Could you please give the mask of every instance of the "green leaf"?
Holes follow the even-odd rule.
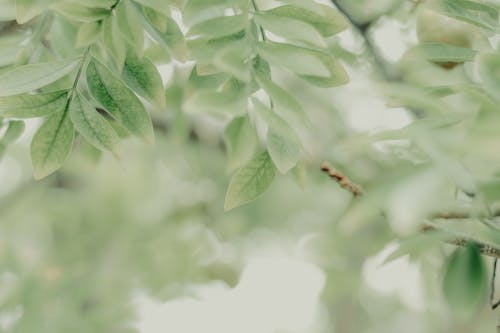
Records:
[[[102,105],[105,110],[109,113],[117,120],[119,124],[133,134],[141,137],[150,142],[154,141],[154,137],[151,119],[141,102],[127,86],[108,69],[95,59],[89,63],[86,74],[89,89],[98,102]]]
[[[214,56],[213,63],[220,70],[233,76],[237,79],[248,84],[251,80],[251,67],[247,59],[250,49],[242,45],[237,44],[230,47],[223,48]],[[233,47],[238,46],[240,47]]]
[[[301,150],[300,142],[296,134],[288,124],[272,110],[266,106],[256,98],[252,98],[252,103],[256,112],[258,117],[263,120],[268,125],[267,140],[267,149],[275,165],[281,173],[285,174],[297,164]]]
[[[443,289],[445,298],[451,308],[457,316],[469,318],[473,316],[484,304],[486,287],[486,270],[477,246],[469,245],[467,247],[457,249],[452,255],[447,265],[443,281]]]
[[[500,54],[496,53],[482,53],[477,58],[477,67],[479,75],[486,88],[492,93],[492,96],[497,96],[500,89]]]
[[[165,107],[165,94],[161,76],[156,67],[149,59],[145,58],[141,59],[134,54],[134,52],[128,52],[122,72],[122,78],[129,87],[137,93],[151,102],[157,108],[161,110]]]
[[[31,148],[31,157],[34,170],[34,176],[36,180],[41,179],[58,170],[67,158],[71,151],[74,139],[74,128],[68,113],[67,107],[65,109],[50,116],[38,130],[32,139]]]
[[[212,38],[218,38],[234,34],[245,29],[248,21],[248,16],[243,14],[238,14],[240,15],[226,16],[219,17],[201,22],[195,25],[188,31],[187,35],[188,37],[197,36],[206,36]]]
[[[259,55],[273,65],[286,68],[295,73],[301,75],[305,75],[322,76],[326,78],[328,75],[328,69],[321,61],[313,51],[309,49],[282,43],[268,42],[261,42],[256,45]]]
[[[254,16],[254,21],[260,26],[266,30],[271,32],[276,35],[284,38],[288,40],[292,40],[310,44],[323,48],[327,46],[325,41],[319,31],[315,29],[315,27],[298,19],[281,15],[277,15],[270,12],[257,12]]]
[[[23,24],[47,10],[50,4],[54,2],[54,0],[16,0],[16,16],[18,24]]]
[[[226,195],[225,204],[225,210],[227,211],[256,199],[268,189],[274,179],[276,170],[272,161],[267,151],[256,156],[247,164],[236,172],[231,179]]]
[[[75,44],[77,48],[85,47],[93,43],[98,39],[101,32],[101,26],[100,22],[87,22],[89,23],[84,23],[79,27],[77,35]]]
[[[246,99],[243,92],[224,91],[219,92],[210,90],[200,89],[192,94],[185,102],[183,106],[185,112],[191,113],[204,112],[211,113],[215,115],[222,115],[226,114],[235,115],[239,115],[245,113],[246,109]]]
[[[489,30],[498,32],[498,24],[499,14],[497,9],[487,4],[466,0],[441,0],[436,2],[434,6],[436,10],[446,15]]]
[[[70,113],[71,119],[75,127],[82,136],[92,145],[101,150],[109,150],[116,156],[120,156],[116,147],[119,142],[119,137],[115,131],[105,118],[101,115],[99,113],[94,106],[87,101],[84,97],[77,93],[72,102],[70,108]]]
[[[73,21],[82,22],[88,22],[99,21],[105,19],[110,16],[111,11],[109,8],[91,7],[86,6],[81,3],[71,2],[60,2],[52,6],[53,9],[62,15]]]
[[[172,56],[177,60],[184,62],[186,58],[186,45],[182,31],[177,24],[171,17],[167,17],[167,22],[166,33],[159,30],[151,23],[148,20],[140,10],[136,8],[141,14],[143,24],[144,28],[151,39],[169,51]]]
[[[162,0],[133,0],[136,2],[152,9],[153,9],[166,16],[170,16],[170,9],[168,5],[168,1]]]
[[[468,48],[460,47],[445,43],[423,43],[414,47],[407,51],[405,58],[409,59],[424,60],[439,62],[459,62],[472,61],[474,58],[477,52]]]
[[[247,163],[254,155],[259,145],[259,139],[255,128],[246,114],[245,116],[234,118],[227,126],[224,132],[224,140],[227,148],[228,162],[228,170],[231,171],[240,167]]]
[[[121,71],[123,67],[125,60],[127,51],[125,41],[122,36],[119,29],[117,20],[116,16],[109,16],[103,21],[102,34],[103,41],[106,48],[118,70]]]
[[[282,174],[285,174],[296,165],[299,159],[300,153],[300,146],[294,138],[293,140],[293,135],[288,136],[280,131],[270,128],[267,134],[267,147],[270,155],[274,163],[278,169]]]
[[[143,7],[143,14],[144,16],[159,32],[164,33],[167,31],[168,17],[170,15],[165,15],[149,7]]]
[[[144,29],[142,23],[141,17],[130,2],[122,0],[119,5],[115,8],[116,18],[117,24],[121,33],[123,37],[130,45],[135,51],[138,55],[142,57],[143,53],[144,45]]]
[[[277,7],[265,12],[272,14],[291,18],[305,22],[313,26],[323,37],[328,37],[347,29],[349,25],[346,19],[336,10],[332,7],[315,3],[311,5],[312,1],[308,1],[308,5],[301,7],[298,5],[285,5]]]
[[[25,127],[25,123],[22,121],[10,121],[7,129],[1,140],[3,143],[7,145],[12,143],[16,141],[24,132]]]
[[[80,62],[80,58],[73,58],[69,59],[35,64],[24,65],[13,69],[0,75],[0,97],[14,95],[29,92],[45,86],[56,81],[70,73],[77,67]]]
[[[24,94],[5,97],[0,97],[0,115],[4,117],[15,118],[28,118],[45,116],[51,113],[56,113],[64,108],[66,104],[68,94],[67,90],[48,93],[34,94]]]

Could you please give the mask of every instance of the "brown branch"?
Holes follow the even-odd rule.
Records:
[[[350,192],[356,197],[360,196],[363,192],[360,186],[352,181],[342,173],[331,166],[328,162],[324,161],[321,165],[321,170],[326,173],[340,185],[341,187]],[[472,243],[477,245],[482,254],[495,258],[500,259],[500,249],[491,246],[486,244],[480,243],[472,239],[462,238],[455,238],[447,241],[448,244],[459,246],[464,246]],[[473,215],[467,212],[449,212],[445,213],[437,213],[430,218],[453,219],[464,219],[472,217]],[[426,224],[421,229],[422,232],[429,232],[439,230],[434,225]],[[494,212],[494,216],[500,216],[500,210]]]
[[[460,246],[464,246],[468,244],[473,244],[477,245],[480,252],[485,255],[495,258],[500,259],[500,249],[491,246],[486,244],[480,243],[471,239],[463,238],[454,238],[456,239],[451,239],[446,242],[451,245]],[[424,232],[430,232],[440,230],[432,225],[427,224],[420,229]]]
[[[360,196],[362,193],[361,187],[352,181],[346,176],[341,172],[332,167],[328,162],[324,161],[321,165],[321,170],[329,175],[333,179],[335,179],[338,184],[343,188],[350,192],[356,197]]]

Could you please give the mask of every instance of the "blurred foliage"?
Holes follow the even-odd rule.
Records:
[[[0,0],[0,191],[0,332],[133,332],[136,311],[133,299],[139,291],[165,300],[190,293],[190,286],[217,280],[235,286],[249,253],[269,242],[290,251],[291,247],[324,270],[328,279],[321,298],[326,317],[324,332],[491,332],[497,316],[488,306],[492,258],[500,256],[498,103],[500,86],[499,9],[498,1],[460,0],[391,1],[233,0],[132,0],[79,2],[72,0]],[[417,309],[400,297],[373,290],[364,271],[369,261],[389,244],[398,244],[386,260],[390,264],[402,258],[416,265],[422,277],[422,309]],[[375,38],[390,22],[400,36],[410,35],[396,62],[384,56],[392,42]],[[365,120],[376,118],[378,126],[367,132],[356,127],[357,107]],[[329,161],[339,173],[330,178],[319,169],[323,160]],[[387,110],[405,116],[404,124],[381,118]],[[363,195],[354,198],[345,182],[361,187]]]

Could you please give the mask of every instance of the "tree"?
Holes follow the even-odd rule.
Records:
[[[137,288],[164,299],[184,293],[188,284],[220,279],[234,286],[245,257],[245,242],[257,241],[256,230],[268,229],[276,240],[286,236],[297,241],[311,233],[324,235],[306,245],[315,250],[312,259],[326,272],[327,284],[322,296],[332,328],[339,332],[389,331],[396,316],[410,315],[423,332],[490,331],[494,325],[495,300],[496,259],[500,257],[500,195],[498,145],[500,58],[497,48],[500,2],[493,0],[331,0],[0,0],[0,156],[4,156],[4,188],[0,205],[0,255],[7,291],[0,299],[4,314],[21,305],[23,314],[5,330],[15,332],[129,332],[133,313],[130,297]],[[387,261],[406,256],[418,264],[425,278],[425,314],[410,311],[398,300],[365,292],[362,273],[364,261],[395,240],[399,244]],[[352,129],[347,109],[367,97],[407,117],[407,124],[369,132]],[[406,41],[404,52],[395,63],[385,56],[390,45],[380,44],[379,31],[395,26],[417,37]],[[236,253],[230,261],[223,260],[221,245],[230,242]],[[370,91],[352,92],[356,82],[362,82]]]

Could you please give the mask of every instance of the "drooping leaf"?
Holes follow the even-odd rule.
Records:
[[[188,37],[197,36],[207,36],[214,39],[234,34],[245,29],[248,19],[247,15],[239,14],[240,15],[227,16],[223,16],[204,21],[197,24],[191,27],[187,34]]]
[[[115,9],[117,24],[121,33],[123,37],[137,54],[142,57],[143,53],[144,45],[144,30],[142,24],[141,18],[133,6],[129,1],[121,1]]]
[[[240,167],[247,163],[254,155],[259,145],[259,141],[255,127],[247,116],[242,116],[233,119],[227,126],[224,132],[224,138],[227,149],[228,161],[228,170],[231,171]]]
[[[25,125],[24,121],[19,121],[11,120],[6,131],[1,140],[3,143],[8,145],[14,142],[24,133]]]
[[[44,12],[48,8],[51,3],[55,2],[55,0],[15,0],[16,8],[16,16],[18,24],[23,24]]]
[[[33,137],[31,145],[31,156],[34,172],[35,179],[41,179],[49,175],[60,168],[68,156],[71,151],[74,139],[74,128],[68,113],[68,108],[65,109],[49,116]]]
[[[267,147],[270,155],[274,163],[278,169],[282,174],[285,174],[297,164],[299,158],[300,152],[300,147],[296,140],[292,139],[294,136],[288,136],[280,131],[270,128],[267,135]]]
[[[93,43],[98,39],[101,32],[101,22],[89,22],[87,23],[83,23],[78,30],[75,46],[79,48],[87,46]]]
[[[143,97],[147,99],[160,110],[164,108],[165,104],[165,94],[161,76],[156,67],[149,59],[145,58],[141,59],[132,52],[128,52],[122,72],[122,77],[125,82],[130,88]]]
[[[89,64],[86,72],[89,89],[98,102],[102,105],[105,110],[117,120],[119,124],[133,134],[141,137],[152,143],[154,138],[151,118],[140,101],[126,85],[101,63],[94,59]]]
[[[270,12],[261,12],[255,14],[254,19],[256,23],[260,26],[276,35],[292,41],[298,41],[322,48],[326,47],[326,43],[319,31],[313,26],[299,19],[282,15],[278,15]]]
[[[232,177],[226,194],[225,205],[225,210],[227,211],[256,199],[268,189],[274,178],[276,169],[267,151],[256,156],[248,163],[236,172]]]
[[[110,150],[115,156],[119,156],[117,145],[119,142],[119,138],[116,132],[104,117],[96,110],[94,106],[87,101],[84,97],[77,93],[70,106],[70,113],[71,119],[75,127],[78,131],[92,145],[101,150]]]
[[[472,61],[474,58],[477,52],[471,49],[467,48],[460,47],[445,43],[422,43],[407,51],[405,58],[410,59],[425,60],[439,62],[459,62]]]
[[[118,72],[122,70],[125,60],[127,51],[125,41],[120,31],[117,20],[116,16],[113,15],[106,18],[103,22],[102,32],[102,36],[106,49],[111,56],[114,63],[118,69]]]
[[[485,298],[486,284],[486,270],[477,246],[469,245],[464,248],[457,249],[451,256],[447,265],[443,281],[443,289],[445,298],[453,311],[460,317],[472,317],[481,306]]]
[[[345,18],[336,10],[329,6],[316,3],[313,1],[309,1],[302,3],[296,3],[292,5],[287,5],[279,6],[267,11],[267,12],[272,14],[296,19],[307,23],[311,25],[325,37],[331,36],[346,29],[349,25]]]
[[[51,7],[57,12],[71,20],[79,22],[90,22],[99,21],[109,17],[110,11],[110,7],[103,8],[101,7],[97,7],[85,6],[85,2],[69,2],[63,1],[59,2]]]
[[[71,72],[77,67],[80,62],[80,58],[73,58],[58,61],[54,61],[42,63],[25,65],[13,69],[0,75],[0,97],[20,94],[32,91],[45,86],[58,80]]]
[[[477,65],[479,75],[485,85],[486,89],[490,91],[492,95],[496,97],[500,89],[500,54],[496,53],[482,53],[477,58]]]
[[[66,89],[61,91],[58,91],[49,93],[31,94],[24,94],[4,97],[0,97],[0,115],[4,117],[15,118],[28,118],[45,116],[51,113],[56,113],[62,110],[66,105],[68,93]]]

